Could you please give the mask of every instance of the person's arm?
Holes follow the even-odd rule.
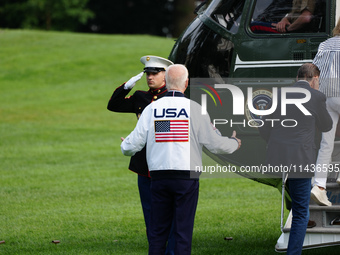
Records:
[[[283,33],[287,33],[292,32],[296,30],[302,29],[305,25],[311,22],[313,16],[311,12],[309,10],[305,9],[306,10],[303,10],[298,18],[292,23],[291,24],[292,17],[292,13],[287,14],[281,21],[275,24],[275,23],[272,24],[273,26],[278,32]]]
[[[325,95],[320,93],[320,98],[319,103],[317,109],[318,111],[316,115],[315,114],[316,121],[316,125],[318,129],[322,132],[327,132],[331,130],[333,123],[332,119],[327,110],[325,100],[326,102],[326,97]]]
[[[127,95],[132,89],[135,86],[136,82],[140,80],[144,73],[145,72],[142,72],[137,75],[131,78],[125,83],[116,89],[112,95],[108,103],[107,109],[111,111],[120,112],[127,112],[134,113],[134,96],[126,97]]]
[[[231,137],[222,136],[216,132],[211,123],[210,118],[208,114],[196,118],[199,118],[199,122],[196,124],[199,130],[199,135],[198,133],[200,143],[206,147],[210,152],[218,154],[230,154],[234,152],[240,148],[241,144],[241,140],[236,137],[236,133],[234,130]]]
[[[135,128],[125,139],[121,138],[122,142],[121,145],[121,149],[122,153],[126,156],[132,156],[137,152],[143,149],[146,143],[147,139],[148,131],[150,123],[149,117],[150,115],[148,106],[147,108],[145,108],[139,119]]]
[[[326,53],[326,51],[324,49],[325,42],[323,42],[319,45],[317,53],[314,58],[313,60],[313,64],[317,66],[319,69],[320,70],[323,68],[321,67],[328,64],[327,57],[323,55],[325,54],[328,54],[328,52]]]
[[[310,23],[313,17],[312,13],[308,10],[306,9],[304,10],[303,10],[300,16],[291,24],[287,27],[286,28],[286,32],[291,32],[297,30],[302,29],[305,25]]]
[[[126,98],[127,94],[131,91],[131,89],[125,90],[127,89],[124,89],[125,82],[124,84],[117,88],[113,93],[108,103],[107,108],[108,110],[116,112],[127,112],[134,113],[134,95],[127,97]]]
[[[287,27],[291,25],[290,18],[291,20],[291,15],[289,12],[280,22],[276,23],[272,23],[273,28],[277,30],[278,32],[283,33],[288,32],[286,31],[286,27]]]

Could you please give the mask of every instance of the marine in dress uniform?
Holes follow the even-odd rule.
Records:
[[[148,55],[149,56],[144,56],[140,59],[141,63],[145,65],[144,71],[133,77],[128,81],[117,88],[113,93],[108,103],[107,109],[111,111],[118,112],[135,113],[138,119],[146,106],[164,96],[167,92],[164,75],[167,67],[173,64],[171,61],[160,57]],[[146,148],[144,147],[141,151],[132,156],[130,160],[129,169],[138,174],[138,185],[140,196],[147,232],[148,233],[150,222],[150,217],[151,197],[150,186],[151,182],[146,157]],[[136,90],[132,95],[128,96],[138,79],[139,81],[145,72],[147,76],[146,79],[149,87],[149,91]],[[166,254],[173,254],[171,246],[171,240],[169,240],[168,249]]]

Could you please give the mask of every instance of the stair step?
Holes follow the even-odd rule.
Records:
[[[319,233],[336,234],[340,234],[340,226],[334,226],[330,227],[321,227],[307,228],[306,233]],[[287,233],[290,232],[290,228],[283,228],[283,233]]]
[[[340,232],[340,226],[336,225],[337,226],[325,227],[321,227],[307,228],[306,233],[308,232],[309,233],[320,233],[339,234]]]
[[[327,206],[311,205],[309,207],[310,212],[311,211],[329,211],[331,212],[338,211],[340,215],[340,205]]]
[[[327,191],[332,189],[333,190],[339,190],[340,192],[340,185],[338,183],[334,182],[328,182],[327,185],[326,189]]]

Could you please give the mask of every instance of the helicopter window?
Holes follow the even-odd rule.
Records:
[[[237,32],[239,27],[243,9],[245,0],[224,1],[222,0],[214,0],[210,5],[206,12],[206,14],[210,16],[212,18],[222,26],[232,33],[236,33]]]
[[[294,0],[257,0],[253,13],[250,28],[254,33],[306,33],[325,32],[325,27],[326,5],[325,0],[308,0],[304,1]]]

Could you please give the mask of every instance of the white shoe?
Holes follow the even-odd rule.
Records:
[[[311,193],[311,199],[313,199],[318,205],[325,206],[332,206],[332,204],[328,199],[326,192],[326,190],[322,190],[316,185],[312,188]]]

